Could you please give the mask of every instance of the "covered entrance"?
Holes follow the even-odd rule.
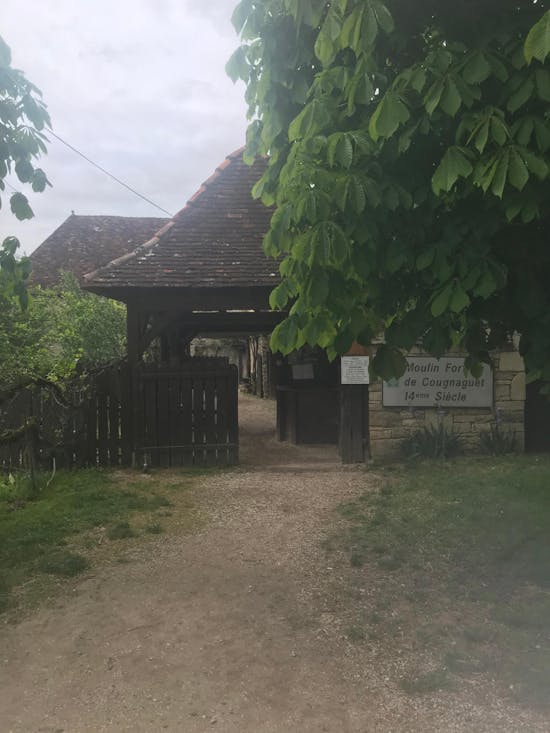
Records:
[[[286,314],[269,309],[269,295],[279,280],[278,264],[264,255],[261,244],[273,213],[249,193],[265,168],[266,160],[258,160],[251,168],[243,163],[241,150],[227,158],[182,210],[147,243],[85,277],[85,289],[124,302],[127,307],[127,329],[130,388],[132,453],[155,465],[185,465],[189,463],[228,464],[238,461],[237,371],[219,361],[200,363],[191,358],[191,342],[196,336],[270,334]],[[278,358],[270,371],[272,396],[278,386],[278,438],[295,443],[340,443],[342,459],[347,462],[363,460],[367,447],[364,412],[369,402],[355,400],[349,388],[340,389],[337,367],[319,359],[304,359],[299,354],[295,360]],[[272,357],[268,353],[259,356],[264,362]]]

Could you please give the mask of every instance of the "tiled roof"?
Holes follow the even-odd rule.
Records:
[[[138,246],[149,240],[169,220],[165,218],[146,217],[96,216],[76,215],[72,214],[30,255],[32,266],[31,282],[47,287],[55,284],[59,279],[60,270],[72,272],[80,281],[86,273],[105,265],[112,260],[134,250]]]
[[[171,220],[147,243],[86,277],[86,287],[98,292],[108,293],[109,289],[156,288],[199,288],[273,286],[279,277],[277,264],[265,256],[262,249],[262,240],[269,227],[272,211],[251,196],[251,190],[266,168],[267,160],[260,159],[252,166],[245,165],[241,149],[228,156],[179,213]]]

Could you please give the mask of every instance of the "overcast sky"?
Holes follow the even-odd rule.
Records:
[[[243,84],[234,85],[224,72],[225,63],[239,42],[229,19],[238,0],[33,0],[1,0],[0,34],[12,49],[13,64],[41,89],[51,115],[53,131],[135,189],[174,214],[229,153],[243,144],[246,126],[246,111]],[[160,211],[119,186],[51,137],[47,156],[40,161],[53,185],[40,195],[11,179],[28,196],[36,218],[19,224],[6,205],[0,211],[0,241],[9,234],[17,235],[28,254],[73,212],[77,214],[110,214],[130,216],[164,216]]]

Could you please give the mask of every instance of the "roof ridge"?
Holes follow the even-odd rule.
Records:
[[[174,225],[176,220],[182,216],[212,184],[216,180],[220,177],[223,172],[230,164],[235,159],[243,154],[246,147],[242,146],[226,156],[223,161],[219,164],[211,175],[204,181],[196,192],[190,197],[182,208],[149,240],[132,251],[113,260],[91,272],[84,275],[84,281],[91,281],[102,271],[122,264],[138,256],[144,252],[154,247],[160,240],[161,236],[171,229]]]
[[[70,219],[75,218],[81,219],[102,218],[107,218],[128,219],[132,220],[139,219],[168,219],[171,217],[163,216],[132,216],[117,214],[77,214],[73,212],[62,222],[65,223]]]
[[[190,197],[182,208],[174,215],[173,219],[179,218],[189,207],[191,205],[196,202],[212,183],[219,178],[222,172],[228,167],[232,160],[236,159],[240,155],[241,157],[245,150],[245,146],[242,146],[226,156],[222,162],[217,166],[212,174],[204,181],[201,184],[195,193]]]
[[[167,222],[151,239],[139,246],[134,250],[113,260],[91,272],[84,275],[83,279],[86,281],[91,280],[102,270],[122,264],[146,250],[150,249],[160,241],[160,237],[174,226],[174,222],[173,219]]]

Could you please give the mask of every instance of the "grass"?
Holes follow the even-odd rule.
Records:
[[[449,463],[427,462],[410,467],[391,467],[381,491],[364,494],[358,500],[341,505],[340,512],[348,522],[338,545],[348,556],[351,571],[363,585],[367,581],[374,591],[369,597],[370,608],[356,606],[356,617],[378,620],[369,627],[380,638],[392,639],[391,613],[378,614],[384,604],[399,617],[400,630],[415,652],[409,657],[410,671],[399,684],[412,694],[447,687],[447,674],[458,678],[481,674],[496,680],[504,693],[528,704],[550,706],[550,457],[504,456],[457,460]],[[434,676],[423,672],[420,660],[428,653],[437,671]]]
[[[128,539],[139,534],[138,529],[155,535],[164,530],[155,519],[160,515],[168,516],[167,507],[178,509],[178,527],[190,526],[194,523],[193,505],[186,492],[195,473],[191,471],[168,475],[162,472],[144,478],[132,472],[110,472],[89,469],[71,472],[59,471],[51,485],[34,495],[24,480],[1,481],[0,485],[0,613],[16,606],[17,602],[13,592],[15,588],[28,587],[39,596],[41,584],[47,583],[47,577],[72,577],[86,570],[90,564],[89,557],[106,537],[108,541]]]
[[[130,524],[126,521],[118,522],[107,529],[107,537],[112,540],[124,539],[136,536],[136,532],[131,528]]]
[[[164,530],[161,524],[157,523],[152,523],[150,524],[149,524],[145,527],[145,531],[151,534],[159,534],[163,533]]]
[[[64,551],[58,551],[49,554],[41,558],[38,562],[38,567],[41,571],[49,574],[67,577],[73,577],[86,570],[89,566],[88,560],[80,554]]]

